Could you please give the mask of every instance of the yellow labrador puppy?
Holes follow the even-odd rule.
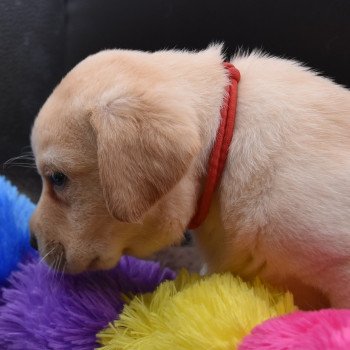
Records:
[[[162,51],[153,53],[119,50],[109,50],[90,56],[75,67],[61,82],[43,106],[35,122],[32,133],[32,144],[38,170],[43,179],[43,188],[40,200],[31,221],[31,228],[38,240],[40,252],[52,266],[75,274],[88,269],[108,269],[115,265],[123,253],[143,257],[179,241],[193,214],[205,180],[208,160],[220,121],[220,110],[228,82],[220,46],[212,46],[202,52]],[[350,91],[293,61],[253,53],[235,57],[232,62],[242,74],[238,89],[238,101],[235,130],[226,165],[206,219],[196,231],[196,238],[211,271],[232,271],[247,279],[257,276],[274,285],[292,289],[301,307],[308,308],[322,307],[328,301],[335,307],[350,307]]]

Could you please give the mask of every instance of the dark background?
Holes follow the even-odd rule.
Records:
[[[212,41],[224,41],[228,56],[240,48],[247,49],[259,48],[275,55],[297,59],[333,78],[336,82],[350,86],[350,0],[342,0],[176,0],[37,0],[33,1],[17,0],[0,0],[0,164],[24,151],[28,151],[30,128],[39,108],[66,72],[87,55],[106,48],[123,48],[147,50],[174,48],[203,49]],[[23,191],[36,200],[40,191],[40,181],[34,170],[26,168],[10,167],[1,167],[1,173],[6,175]]]

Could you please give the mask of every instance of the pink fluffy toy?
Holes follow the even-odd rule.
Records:
[[[350,350],[350,310],[340,310],[331,309],[312,312],[297,312],[284,316],[268,320],[255,328],[247,337],[245,337],[239,347],[239,350],[315,350]]]

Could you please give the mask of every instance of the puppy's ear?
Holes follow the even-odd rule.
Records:
[[[130,108],[130,102],[127,109],[121,104],[113,104],[92,113],[90,122],[95,132],[97,144],[97,152],[100,180],[108,209],[112,215],[120,221],[129,222],[137,222],[148,209],[165,194],[170,191],[185,174],[200,147],[199,135],[194,126],[189,124],[183,116],[171,115],[164,111],[155,113],[153,109],[138,102],[134,108]]]

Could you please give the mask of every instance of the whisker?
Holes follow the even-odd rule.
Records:
[[[39,262],[42,263],[46,257],[47,257],[52,253],[55,248],[54,247],[42,257]]]
[[[5,169],[11,166],[22,166],[29,165],[33,167],[35,167],[35,160],[34,156],[32,152],[24,152],[24,153],[20,155],[9,159],[3,163],[3,169]]]
[[[55,280],[56,270],[57,272],[56,267],[58,260],[57,255],[54,260],[54,262],[51,269],[52,271],[51,286],[54,287],[56,286],[54,282]]]
[[[43,256],[42,256],[39,262],[39,263],[43,263],[44,260],[54,251],[55,247],[53,247]],[[51,273],[51,269],[49,265],[49,263],[46,263],[47,268],[46,273],[47,278],[49,277]],[[44,244],[44,251],[48,248],[49,242],[48,244]]]
[[[54,272],[54,282],[57,282],[57,280],[58,270],[61,258],[61,254],[57,259],[57,264],[55,265]],[[57,283],[56,284],[57,287]]]
[[[32,162],[28,160],[28,162],[22,162],[24,161],[20,162],[12,163],[13,162],[9,163],[5,163],[7,164],[3,163],[5,164],[6,167],[20,165],[30,165],[34,166],[35,164]]]
[[[7,167],[2,169],[4,170],[12,168],[17,167],[32,169],[36,169],[36,165],[28,163],[22,163],[24,164],[17,163],[15,164],[13,164],[6,166]]]
[[[65,273],[66,266],[66,262],[65,262],[62,268],[61,272],[61,276],[59,281],[61,284],[61,282],[63,279],[63,277]]]
[[[58,285],[60,285],[62,281],[66,265],[66,261],[65,261],[63,266],[61,270],[60,271],[60,277],[58,281]],[[63,258],[64,253],[62,252],[61,254]]]
[[[22,153],[21,155],[13,157],[9,159],[5,162],[7,164],[11,162],[13,162],[17,160],[21,160],[25,159],[32,160],[34,159],[34,155],[30,152],[25,152],[27,153]]]
[[[27,162],[30,163],[34,161],[34,158],[22,157],[18,157],[14,159],[13,158],[6,161],[4,163],[5,166],[10,165],[10,164],[18,162],[19,163],[23,162]]]

